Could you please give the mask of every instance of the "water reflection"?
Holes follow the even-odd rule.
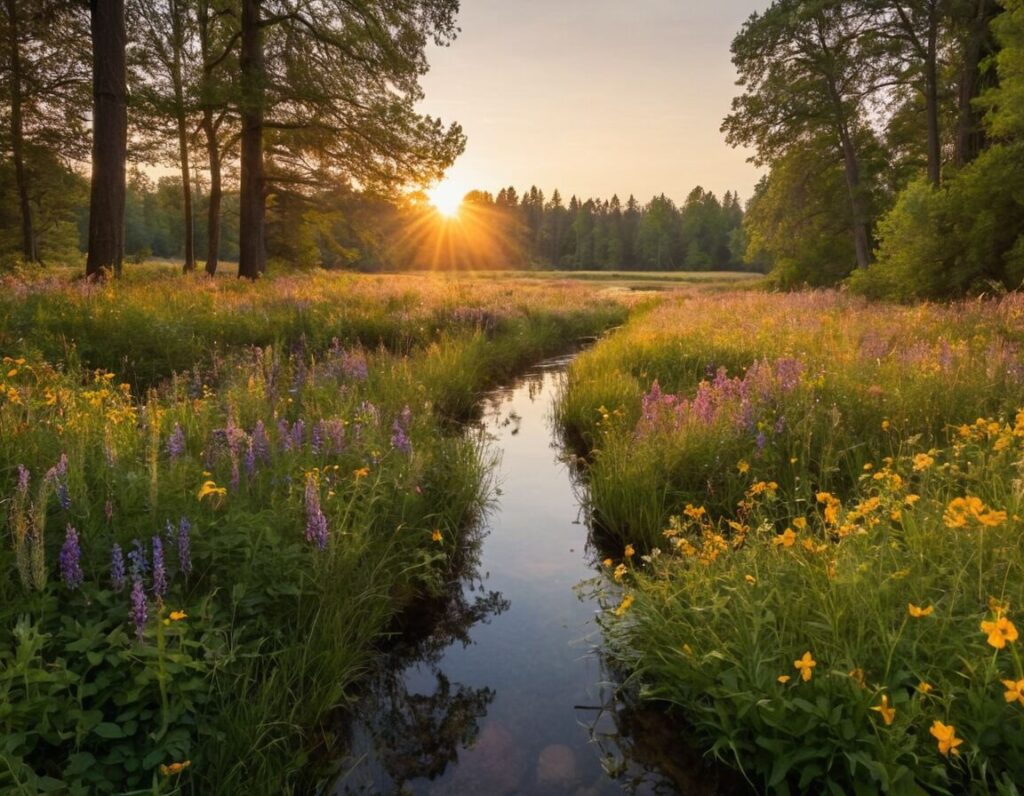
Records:
[[[482,404],[481,428],[500,457],[498,500],[481,536],[444,598],[420,605],[404,618],[401,639],[360,705],[351,728],[351,750],[338,769],[346,772],[329,789],[334,793],[485,794],[569,794],[589,796],[623,793],[711,793],[701,765],[692,766],[654,717],[630,703],[616,673],[608,668],[600,654],[601,632],[594,619],[598,602],[575,586],[595,576],[601,557],[590,542],[572,462],[552,431],[551,412],[567,359],[548,363],[508,389],[493,392]],[[663,775],[674,766],[684,768],[691,778]]]

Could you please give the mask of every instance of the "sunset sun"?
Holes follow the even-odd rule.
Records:
[[[451,181],[445,180],[427,191],[426,194],[432,206],[443,216],[447,218],[453,218],[457,216],[461,207],[466,191],[465,187]]]

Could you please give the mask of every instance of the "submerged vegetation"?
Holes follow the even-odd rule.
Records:
[[[611,594],[603,623],[610,655],[630,673],[644,697],[669,705],[715,756],[739,769],[756,787],[774,791],[1012,792],[1024,776],[1024,703],[1016,616],[1024,602],[1020,532],[1024,383],[1020,349],[1024,314],[1021,298],[898,309],[828,292],[782,296],[739,294],[682,296],[647,311],[575,361],[558,412],[566,432],[590,453],[587,479],[594,523],[614,553],[604,563]]]
[[[627,306],[579,286],[459,283],[444,280],[301,277],[251,285],[143,274],[108,284],[70,283],[60,276],[4,281],[0,312],[0,491],[4,534],[0,671],[4,700],[1,786],[4,790],[94,792],[191,788],[206,792],[305,792],[316,779],[315,752],[331,742],[327,719],[348,704],[399,612],[418,598],[443,592],[489,494],[489,466],[473,436],[447,433],[452,420],[471,416],[479,391],[526,362],[623,321]]]

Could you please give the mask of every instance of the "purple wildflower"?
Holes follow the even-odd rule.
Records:
[[[392,431],[391,444],[397,450],[406,455],[412,454],[412,444],[408,434],[409,426],[411,423],[411,411],[408,406],[405,406],[392,425]]]
[[[129,551],[128,556],[129,569],[133,579],[141,579],[148,571],[148,563],[146,553],[141,541],[138,538],[133,541],[133,548]]]
[[[47,481],[55,486],[57,493],[58,501],[64,510],[69,510],[71,503],[67,483],[68,460],[66,453],[62,453],[57,465],[48,470],[45,477]]]
[[[183,575],[188,576],[192,571],[190,540],[191,524],[187,518],[182,517],[179,523],[177,541],[179,568]]]
[[[77,531],[72,525],[68,524],[66,530],[66,536],[59,557],[59,563],[61,576],[66,586],[73,590],[78,588],[82,583],[84,579],[80,561],[81,557],[81,551]]]
[[[158,536],[153,536],[152,541],[153,565],[152,589],[155,596],[162,598],[167,593],[167,578],[165,566],[162,539]]]
[[[115,543],[111,549],[111,559],[110,574],[112,586],[116,591],[120,591],[124,588],[125,582],[125,562],[122,550],[119,544]]]
[[[306,521],[306,540],[316,544],[321,551],[326,548],[328,536],[327,520],[321,509],[319,487],[316,476],[311,473],[306,477],[305,499]]]
[[[763,450],[767,443],[766,435],[763,431],[759,431],[755,439],[755,443],[758,450]]]
[[[176,422],[167,443],[167,450],[168,454],[172,460],[180,458],[185,452],[185,438],[183,430],[180,424]]]
[[[301,449],[305,438],[305,424],[301,418],[296,420],[291,429],[291,439],[292,445],[296,450]]]
[[[360,352],[346,352],[342,357],[342,372],[346,378],[357,381],[365,381],[368,377],[368,366],[364,355]]]
[[[143,637],[144,631],[148,616],[147,600],[143,586],[141,577],[133,577],[133,582],[131,594],[131,610],[130,615],[135,628],[137,638],[141,641]]]
[[[292,440],[290,430],[290,424],[283,418],[278,421],[277,431],[280,445],[282,452],[289,452],[292,448]]]
[[[18,468],[17,490],[21,495],[25,495],[29,489],[30,474],[29,470],[19,463]]]

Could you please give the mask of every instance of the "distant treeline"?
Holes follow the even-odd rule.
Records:
[[[547,198],[536,186],[520,194],[510,187],[493,194],[477,191],[468,194],[458,219],[446,221],[423,201],[396,202],[340,189],[308,195],[272,195],[268,204],[267,252],[279,268],[354,268],[362,270],[447,268],[476,269],[522,267],[579,269],[734,270],[744,268],[743,212],[737,195],[728,191],[721,200],[698,186],[679,207],[663,194],[642,205],[632,195],[627,199],[564,199],[557,189]],[[180,176],[174,175],[154,179],[138,169],[129,173],[126,196],[125,251],[129,262],[157,258],[184,259],[186,243]],[[57,262],[78,262],[87,244],[88,181],[53,158],[37,168],[36,232],[41,259]],[[0,169],[0,250],[6,255],[17,255],[21,246],[15,187],[10,169]],[[237,261],[239,253],[238,193],[228,191],[222,196],[219,256],[224,261]],[[195,248],[206,251],[209,192],[199,182],[192,187]]]

